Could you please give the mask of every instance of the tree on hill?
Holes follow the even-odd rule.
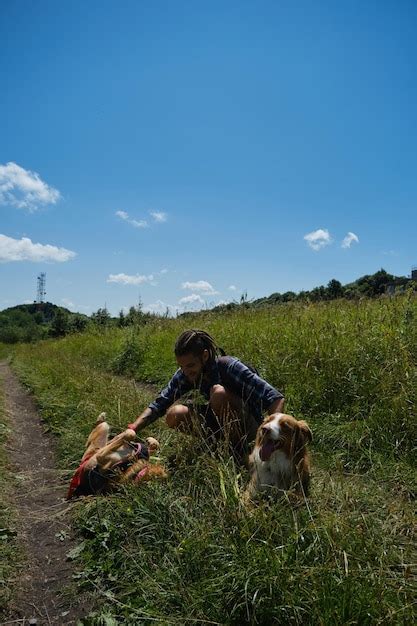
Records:
[[[96,312],[91,315],[91,318],[94,323],[99,326],[107,326],[111,321],[111,317],[106,307],[102,308],[99,308]]]
[[[74,314],[69,320],[69,330],[72,332],[83,332],[87,327],[89,323],[88,318],[84,315],[78,314]]]
[[[331,279],[333,280],[330,280],[327,286],[327,294],[330,299],[335,299],[343,297],[344,293],[344,290],[341,283],[337,280],[335,279]]]
[[[52,322],[50,329],[50,335],[57,338],[65,336],[69,330],[69,323],[68,316],[62,309],[58,309]]]
[[[118,319],[117,324],[120,328],[124,328],[127,324],[126,323],[126,317],[123,310],[120,310]]]
[[[347,285],[348,289],[357,291],[360,295],[364,295],[370,297],[381,295],[386,292],[387,286],[395,281],[396,277],[392,274],[388,274],[382,267],[379,271],[372,275],[366,275],[361,277],[351,284]]]
[[[142,326],[149,322],[154,316],[149,313],[145,313],[142,309],[142,304],[139,300],[139,303],[135,306],[131,306],[127,314],[122,316],[122,310],[119,315],[118,325],[120,326],[123,324],[126,326]]]
[[[285,302],[290,302],[295,300],[297,296],[298,295],[294,292],[292,291],[288,291],[282,294],[282,301]]]
[[[309,293],[309,299],[313,302],[318,302],[326,299],[327,291],[326,293],[326,289],[324,286],[320,286],[315,288],[311,291],[307,293]]]

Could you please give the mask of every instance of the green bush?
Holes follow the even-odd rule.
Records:
[[[133,331],[128,334],[123,343],[120,352],[116,354],[111,364],[111,370],[118,374],[121,374],[141,377],[141,367],[145,359],[145,350],[146,350],[143,339],[139,336],[137,332]]]

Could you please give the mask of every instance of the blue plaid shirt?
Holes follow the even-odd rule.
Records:
[[[166,413],[170,406],[188,392],[197,388],[208,402],[210,396],[210,391],[213,385],[219,384],[242,400],[244,404],[248,406],[251,413],[258,423],[262,422],[264,412],[277,400],[283,398],[282,394],[270,385],[249,367],[236,358],[229,356],[217,357],[203,377],[198,387],[188,381],[181,369],[178,369],[168,384],[160,393],[156,399],[149,406],[152,412],[150,423]]]

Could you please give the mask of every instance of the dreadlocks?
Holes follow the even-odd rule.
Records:
[[[223,355],[225,354],[222,348],[218,347],[213,338],[209,334],[204,331],[195,329],[189,329],[191,330],[184,331],[178,338],[175,344],[174,352],[176,357],[183,356],[186,354],[191,353],[195,356],[200,356],[206,349],[209,354],[209,362],[214,361],[218,354]]]

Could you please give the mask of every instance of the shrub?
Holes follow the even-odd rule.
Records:
[[[129,375],[135,375],[140,377],[140,368],[144,361],[145,353],[143,343],[136,332],[130,332],[124,342],[119,353],[114,358],[111,365],[111,370],[118,374]]]

